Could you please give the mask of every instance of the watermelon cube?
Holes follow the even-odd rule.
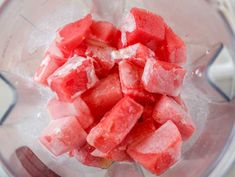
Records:
[[[86,133],[80,125],[76,118],[77,117],[65,117],[65,118],[54,120],[52,120],[46,129],[45,129],[40,137],[40,142],[52,153],[56,156],[62,155],[63,154],[71,150],[76,148],[77,149],[84,145],[86,141],[87,134]]]
[[[112,161],[110,160],[99,157],[96,157],[91,154],[95,149],[95,148],[86,143],[83,147],[75,151],[74,155],[78,161],[79,161],[83,164],[89,166],[101,168],[105,169],[109,167],[112,163]]]
[[[182,136],[185,140],[192,136],[195,130],[195,126],[189,114],[183,109],[181,105],[180,105],[172,98],[166,96],[162,96],[162,98],[157,102],[153,111],[153,117],[155,121],[162,124],[170,120],[175,123],[175,124],[178,128]]]
[[[127,151],[130,156],[137,162],[144,166],[145,168],[158,175],[162,174],[164,172],[170,167],[179,159],[181,155],[181,151],[182,139],[180,134],[177,128],[172,121],[168,121],[157,130],[148,136],[143,139],[138,140],[129,146]]]
[[[98,82],[98,78],[95,74],[95,70],[91,59],[87,59],[80,57],[74,57],[70,59],[63,65],[63,66],[55,71],[48,79],[48,83],[52,90],[56,93],[60,100],[65,101],[71,101],[78,96],[80,96],[82,93],[91,88]]]
[[[125,60],[124,60],[119,63],[119,74],[122,88],[122,92],[126,95],[131,97],[137,101],[138,102],[142,103],[151,102],[155,102],[155,95],[146,91],[144,88],[143,84],[141,83],[141,79],[143,71],[143,68],[137,66],[129,61]]]
[[[93,157],[94,156],[103,158],[108,159],[114,161],[132,161],[132,160],[128,154],[126,153],[126,149],[122,149],[124,148],[117,146],[119,147],[114,148],[114,149],[107,153],[104,153],[96,149],[92,152]]]
[[[89,45],[86,51],[86,55],[93,58],[93,61],[95,69],[96,74],[99,78],[103,78],[107,76],[112,68],[113,68],[115,63],[114,62],[111,58],[111,53],[114,49],[110,47],[101,47]]]
[[[124,19],[123,23],[121,27],[122,35],[122,42],[124,46],[128,46],[132,44],[139,43],[141,43],[145,45],[154,51],[155,51],[157,45],[163,41],[165,37],[165,24],[162,18],[146,10],[138,8],[132,8],[129,14]]]
[[[182,65],[186,63],[186,47],[183,41],[180,37],[175,34],[171,28],[166,28],[166,44],[167,42],[166,49],[167,49],[166,51],[168,58],[168,60],[166,61],[180,65]]]
[[[119,31],[112,23],[105,21],[93,21],[90,29],[90,33],[88,37],[89,38],[96,40],[101,41],[110,45],[114,47],[116,47],[116,43],[118,36]]]
[[[118,144],[120,144],[133,127],[138,120],[140,118],[143,111],[143,107],[139,104],[129,97],[125,97],[119,101],[102,119],[90,132],[87,137],[87,142],[91,145],[102,152],[106,153],[110,151],[115,148]]]
[[[89,107],[94,117],[98,120],[108,111],[123,97],[122,94],[121,87],[118,74],[114,73],[101,80],[100,81],[95,87],[85,92],[81,97],[86,103]]]
[[[88,47],[86,43],[84,42],[82,43],[77,47],[74,49],[73,55],[76,56],[86,57],[87,55],[86,56],[87,47]]]
[[[58,58],[53,56],[48,55],[47,54],[41,63],[34,76],[34,81],[36,81],[36,82],[46,86],[48,85],[47,80],[49,76],[50,76],[60,67],[66,62],[66,59],[62,58]]]
[[[139,43],[132,45],[125,48],[120,49],[111,53],[112,59],[117,62],[119,62],[123,60],[129,60],[139,66],[144,67],[147,60],[147,59],[152,58],[156,57],[155,56],[154,52],[145,46],[140,43]]]
[[[180,94],[183,82],[186,72],[186,70],[178,66],[173,64],[155,60],[153,59],[149,59],[146,63],[142,77],[142,81],[144,86],[146,90],[152,93],[156,93],[165,94],[171,96],[177,96]]]
[[[66,25],[62,28],[58,30],[56,40],[56,42],[60,49],[64,51],[68,51],[72,52],[76,47],[78,47],[87,36],[89,32],[90,27],[92,23],[92,17],[89,13],[88,15],[81,19],[77,21]]]
[[[182,99],[180,95],[176,97],[172,97],[185,111],[188,112],[188,108],[186,104],[183,99]]]
[[[86,129],[93,124],[94,120],[89,108],[83,100],[79,97],[78,97],[72,102],[64,102],[54,98],[50,100],[47,106],[49,113],[52,118],[52,119],[56,119],[65,117],[70,116],[76,116],[76,117],[83,129]]]

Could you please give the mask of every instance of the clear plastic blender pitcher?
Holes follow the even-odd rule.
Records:
[[[0,59],[1,83],[5,84],[5,90],[11,90],[11,92],[3,92],[6,97],[8,93],[8,100],[4,97],[0,98],[6,110],[1,116],[0,137],[0,163],[10,176],[19,177],[35,176],[42,177],[57,176],[68,177],[155,177],[151,173],[134,163],[115,163],[108,169],[101,169],[83,166],[75,159],[64,156],[55,158],[42,147],[37,139],[41,131],[49,123],[49,116],[46,110],[47,101],[54,95],[50,91],[34,83],[32,79],[35,70],[41,61],[46,47],[55,36],[56,29],[65,24],[78,19],[90,11],[98,19],[103,19],[111,21],[118,25],[122,15],[133,6],[143,7],[162,16],[165,20],[183,39],[187,45],[188,61],[186,66],[188,71],[183,90],[183,97],[197,126],[197,130],[192,139],[184,143],[181,160],[161,176],[166,177],[204,177],[208,176],[219,177],[224,176],[233,163],[235,156],[231,151],[235,148],[234,130],[235,110],[235,103],[230,100],[233,96],[233,89],[229,90],[229,94],[224,92],[214,81],[210,75],[209,70],[225,49],[230,59],[234,58],[235,45],[234,34],[226,14],[219,8],[216,1],[210,0],[131,0],[127,1],[117,0],[93,0],[92,2],[84,0],[24,0],[12,1],[8,0],[0,9]],[[222,70],[218,69],[214,73],[221,78],[228,73],[227,69]],[[233,88],[233,79],[229,85]],[[230,67],[229,71],[234,75]]]

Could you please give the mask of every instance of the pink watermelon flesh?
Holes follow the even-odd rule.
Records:
[[[147,59],[152,58],[156,57],[155,56],[154,52],[145,46],[140,43],[139,43],[137,44],[136,44],[129,46],[125,48],[120,49],[116,51],[113,51],[111,55],[113,60],[117,62],[117,63],[123,60],[128,60],[141,67],[144,67],[147,60]]]
[[[186,63],[186,47],[184,43],[181,38],[174,33],[171,28],[166,28],[166,48],[167,60],[165,61],[172,63],[180,65],[182,65]]]
[[[122,142],[122,141],[134,126],[137,121],[140,117],[143,111],[143,107],[129,97],[125,97],[119,101],[102,119],[90,132],[87,138],[87,142],[94,147],[102,152],[106,153],[110,151],[116,147],[116,146]]]
[[[55,98],[51,99],[48,104],[47,106],[49,113],[52,118],[52,119],[56,119],[65,117],[70,116],[76,116],[77,119],[83,128],[84,129],[86,129],[93,124],[94,120],[89,108],[83,100],[79,97],[77,97],[74,101],[70,103],[61,101]]]
[[[93,58],[93,61],[95,69],[96,74],[99,78],[103,78],[107,76],[112,68],[113,68],[115,63],[114,62],[111,58],[111,53],[114,49],[110,47],[100,47],[89,45],[86,51],[86,55]]]
[[[87,37],[90,27],[92,23],[92,17],[89,13],[88,15],[81,19],[77,21],[66,25],[61,29],[59,29],[57,33],[56,42],[61,50],[72,51],[81,44],[83,40]]]
[[[104,153],[96,149],[92,152],[92,155],[98,157],[100,157],[114,161],[132,161],[132,159],[130,157],[126,152],[126,150],[118,147],[116,147],[116,148],[107,153]]]
[[[153,133],[147,137],[138,141],[138,140],[129,146],[127,151],[130,156],[137,162],[144,166],[145,168],[158,175],[162,174],[164,172],[170,167],[179,159],[181,155],[181,151],[182,139],[180,134],[177,128],[172,121],[168,121],[157,130]]]
[[[56,156],[62,155],[63,154],[73,149],[77,148],[77,149],[84,145],[86,141],[87,134],[86,133],[80,125],[76,118],[77,117],[65,117],[65,118],[54,120],[51,121],[48,126],[43,132],[40,138],[41,143],[52,153]]]
[[[78,150],[75,151],[74,155],[78,161],[79,161],[83,164],[89,166],[101,168],[105,169],[109,167],[112,163],[112,161],[100,157],[96,157],[92,155],[91,156],[92,150],[93,152],[95,148],[86,143],[83,147]]]
[[[124,46],[128,46],[132,44],[139,43],[141,43],[145,45],[154,51],[155,51],[156,47],[160,42],[164,40],[165,36],[165,24],[162,18],[146,10],[138,8],[132,8],[130,12],[124,20],[123,24],[121,28],[122,34],[122,42]]]
[[[84,93],[81,97],[86,103],[89,107],[94,117],[98,120],[118,102],[123,96],[122,97],[121,87],[118,74],[114,73],[101,80],[100,81],[94,88],[89,90]]]
[[[180,95],[176,97],[172,97],[185,111],[188,112],[188,108],[186,104]]]
[[[82,94],[82,93],[91,88],[98,82],[98,79],[95,73],[95,70],[92,62],[90,59],[86,59],[81,57],[74,57],[70,59],[63,65],[63,66],[55,71],[48,79],[49,86],[50,86],[52,90],[56,93],[60,100],[65,101],[71,101]]]
[[[73,54],[75,55],[73,56],[77,56],[86,57],[84,58],[88,57],[86,55],[87,47],[88,47],[86,43],[85,42],[81,43],[78,47],[75,48]]]
[[[93,22],[90,29],[90,33],[88,37],[89,38],[96,40],[101,41],[110,45],[114,47],[116,47],[116,42],[118,35],[119,31],[112,23],[105,21],[93,21]]]
[[[165,94],[171,96],[177,96],[180,94],[186,72],[186,70],[178,66],[173,64],[160,61],[157,61],[153,59],[149,59],[146,63],[142,77],[142,81],[145,88],[148,92],[155,93]]]
[[[51,75],[60,67],[66,62],[66,59],[62,58],[58,58],[53,56],[48,55],[47,54],[41,63],[34,76],[34,81],[43,85],[48,85],[47,80],[50,75]]]
[[[162,98],[156,104],[153,113],[153,117],[155,121],[162,124],[170,120],[175,123],[175,124],[178,128],[184,140],[185,140],[191,137],[195,130],[195,126],[189,114],[183,109],[181,105],[180,105],[172,98],[166,96],[162,96]]]
[[[139,67],[128,61],[124,60],[119,63],[119,74],[122,88],[122,92],[126,95],[131,97],[137,101],[138,102],[142,103],[151,102],[155,102],[155,95],[146,91],[144,88],[144,87],[141,82],[141,77],[143,72],[143,68]]]

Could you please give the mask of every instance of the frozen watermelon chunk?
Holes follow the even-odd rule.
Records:
[[[63,28],[59,29],[57,33],[56,42],[61,50],[72,51],[81,44],[83,40],[87,37],[90,27],[92,23],[92,17],[89,13],[88,15],[81,19],[75,22],[65,25]]]
[[[137,121],[140,117],[143,111],[143,107],[129,97],[125,97],[119,101],[102,119],[89,133],[87,138],[87,142],[94,147],[102,152],[108,152],[115,148],[116,146],[122,142],[122,141],[134,126]]]
[[[95,69],[96,74],[99,78],[103,78],[107,76],[112,68],[113,68],[115,63],[114,62],[111,58],[111,53],[114,49],[110,47],[101,47],[89,45],[86,51],[86,55],[92,57]]]
[[[153,133],[147,137],[138,141],[138,140],[129,146],[127,151],[130,156],[137,162],[144,166],[145,168],[158,175],[162,174],[164,172],[170,167],[179,159],[181,155],[181,151],[182,139],[180,134],[176,126],[170,121],[168,121],[157,130]]]
[[[126,59],[131,61],[137,65],[144,67],[147,60],[147,59],[152,58],[156,57],[155,56],[154,52],[145,46],[140,43],[139,43],[137,44],[136,44],[129,46],[125,48],[120,49],[111,53],[112,59],[117,62],[119,62]]]
[[[65,118],[54,120],[52,120],[48,126],[43,132],[40,138],[41,143],[52,153],[56,156],[58,156],[71,150],[76,148],[77,149],[84,145],[86,141],[87,134],[86,133],[80,125],[76,118],[77,117],[65,117]]]
[[[186,104],[183,99],[182,99],[180,95],[176,97],[172,97],[185,111],[188,112],[188,108]]]
[[[160,60],[179,65],[182,65],[186,63],[186,48],[185,44],[181,38],[176,34],[173,31],[170,27],[166,27],[166,31],[165,38],[164,42],[157,46],[156,50],[155,51],[156,55],[159,59]]]
[[[86,103],[89,107],[94,117],[98,120],[108,111],[123,97],[122,94],[121,87],[118,74],[114,73],[103,79],[93,88],[87,91],[81,96],[82,98]]]
[[[47,106],[49,113],[52,118],[53,119],[57,119],[69,116],[76,116],[76,117],[80,124],[84,129],[86,129],[93,124],[94,120],[89,108],[83,100],[79,97],[78,97],[72,102],[64,102],[54,98],[49,101]]]
[[[105,169],[109,167],[112,163],[112,161],[110,160],[99,157],[96,157],[92,155],[91,154],[93,150],[94,152],[95,148],[86,143],[83,147],[78,150],[75,151],[74,155],[78,161],[79,161],[83,164],[89,166],[101,168]]]
[[[47,80],[49,76],[50,76],[60,67],[66,62],[66,59],[62,58],[59,58],[54,56],[46,55],[42,62],[41,63],[34,76],[34,81],[43,85],[48,85]]]
[[[91,59],[86,59],[82,57],[74,57],[70,59],[63,65],[63,66],[55,71],[48,79],[49,86],[50,86],[52,90],[56,93],[60,100],[65,101],[70,101],[80,95],[88,89],[93,87],[98,81],[98,79],[95,73],[95,70]]]
[[[162,18],[146,10],[138,8],[132,8],[129,14],[124,18],[123,23],[121,27],[122,35],[122,42],[124,46],[127,46],[132,44],[139,43],[139,42],[145,45],[154,51],[155,51],[157,45],[164,40],[165,36],[165,24]]]
[[[144,86],[146,90],[152,93],[156,93],[165,94],[171,96],[177,96],[180,94],[185,74],[186,74],[186,70],[176,65],[169,63],[168,63],[161,61],[157,61],[153,59],[149,59],[146,63],[142,77],[142,81]]]
[[[82,43],[77,47],[74,49],[73,55],[76,56],[86,57],[87,56],[86,53],[88,47],[86,43],[84,42]]]
[[[90,33],[88,37],[89,38],[96,40],[101,41],[110,45],[114,47],[116,46],[116,42],[118,37],[119,30],[111,23],[106,21],[93,21],[93,22],[90,29]]]
[[[125,60],[124,60],[119,63],[119,73],[121,84],[123,94],[131,97],[140,103],[153,102],[155,101],[155,95],[146,91],[144,88],[143,84],[141,83],[141,79],[143,71],[143,68],[139,67],[135,65],[129,61]]]
[[[155,106],[153,113],[153,117],[155,121],[162,124],[168,121],[169,120],[173,121],[178,128],[183,138],[183,139],[187,139],[190,137],[191,137],[195,130],[195,126],[189,114],[172,98],[166,96],[162,96],[162,97],[157,103]]]
[[[103,158],[108,159],[114,161],[132,161],[132,160],[128,154],[126,153],[126,149],[122,149],[124,148],[117,146],[119,147],[114,148],[114,149],[107,153],[104,153],[96,149],[91,153],[94,156]]]

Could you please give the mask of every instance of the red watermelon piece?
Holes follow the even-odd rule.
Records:
[[[144,166],[145,168],[158,175],[162,174],[163,173],[170,167],[179,159],[181,155],[181,151],[182,139],[180,133],[175,125],[170,121],[168,121],[157,130],[153,133],[143,139],[135,141],[134,143],[129,146],[127,151],[130,156],[137,162]]]
[[[126,95],[131,97],[140,103],[153,102],[155,101],[155,95],[146,91],[144,88],[144,87],[141,82],[142,72],[143,74],[143,68],[137,66],[130,62],[126,60],[124,60],[119,63],[119,74],[122,88],[122,92]]]
[[[107,76],[112,68],[113,68],[115,63],[114,62],[111,58],[111,53],[114,49],[110,47],[101,47],[89,45],[86,51],[86,55],[92,57],[93,59],[94,66],[95,68],[96,74],[99,78],[103,78]]]
[[[83,18],[77,21],[66,25],[62,28],[58,30],[56,40],[56,42],[60,49],[64,51],[72,51],[81,44],[83,40],[87,37],[90,27],[92,23],[92,16],[89,14]]]
[[[164,43],[163,41],[160,46],[159,44],[155,51],[156,56],[160,59],[159,60],[165,61],[171,63],[179,65],[182,65],[186,63],[186,48],[185,44],[181,38],[176,34],[173,31],[170,27],[166,27],[166,31]]]
[[[175,123],[175,124],[178,128],[182,136],[185,140],[191,137],[195,130],[195,126],[189,114],[183,109],[181,105],[180,105],[172,98],[166,96],[162,96],[162,98],[157,103],[155,106],[153,113],[153,117],[155,121],[162,124],[170,120]]]
[[[171,97],[180,105],[181,105],[182,108],[187,112],[188,112],[188,108],[186,104],[183,99],[182,99],[180,95],[176,97]]]
[[[90,29],[90,33],[88,38],[90,38],[96,40],[101,41],[110,45],[114,47],[116,47],[116,43],[118,36],[119,31],[112,23],[105,21],[93,21]]]
[[[89,107],[94,117],[98,120],[108,111],[123,97],[122,94],[121,87],[118,74],[114,73],[101,80],[100,81],[95,87],[85,92],[81,97],[86,103]]]
[[[156,57],[155,56],[154,52],[145,46],[140,43],[139,43],[132,45],[125,48],[120,49],[116,51],[113,51],[111,55],[113,60],[117,62],[119,62],[123,60],[129,60],[139,66],[144,67],[147,60],[147,59],[152,58]]]
[[[63,66],[55,71],[48,79],[49,86],[50,86],[52,90],[56,93],[60,100],[65,101],[71,101],[78,96],[80,96],[82,93],[91,88],[98,82],[98,78],[95,74],[95,70],[92,62],[90,59],[86,59],[81,57],[74,57],[70,59],[63,65]]]
[[[163,41],[165,37],[165,24],[162,18],[161,17],[146,10],[138,8],[132,8],[130,12],[124,20],[122,26],[121,25],[122,37],[122,42],[124,46],[128,46],[132,44],[139,43],[141,43],[145,45],[154,51],[155,51],[157,45]]]
[[[48,55],[47,54],[41,63],[34,76],[34,81],[43,85],[48,85],[47,80],[49,76],[50,76],[60,67],[66,62],[66,59],[62,58],[58,58],[53,56]]]
[[[41,143],[52,153],[56,156],[62,155],[63,154],[73,149],[77,148],[77,149],[84,145],[86,141],[86,137],[87,135],[86,133],[80,125],[76,118],[77,117],[65,117],[65,118],[54,120],[51,121],[48,126],[43,132],[40,138]]]
[[[117,146],[119,147],[114,148],[114,149],[107,153],[104,153],[96,149],[92,152],[93,157],[94,156],[103,158],[108,159],[114,161],[132,161],[132,160],[128,154],[127,155],[126,150],[121,147]]]
[[[177,96],[180,94],[186,72],[186,70],[178,66],[173,64],[155,60],[153,59],[149,59],[146,63],[142,77],[142,81],[145,88],[148,92],[155,93],[165,94],[171,96]]]
[[[85,57],[86,59],[87,55],[86,57],[86,52],[88,47],[86,43],[84,42],[82,43],[78,46],[78,47],[74,49],[74,56],[78,56]]]
[[[80,124],[84,129],[86,129],[93,124],[94,120],[89,108],[83,100],[79,97],[78,97],[72,102],[64,102],[54,98],[50,100],[47,106],[49,113],[52,119],[57,119],[69,116],[76,116],[76,117]]]
[[[83,147],[78,150],[75,150],[74,156],[75,156],[77,160],[81,162],[83,164],[89,166],[101,168],[105,169],[109,167],[112,163],[112,161],[110,160],[99,157],[96,157],[92,155],[91,156],[92,150],[93,152],[95,148],[86,143]]]
[[[93,146],[97,149],[101,151],[106,153],[110,151],[116,147],[116,146],[122,142],[122,141],[134,126],[137,121],[140,117],[143,111],[143,107],[139,104],[129,97],[125,97],[119,101],[111,110],[111,111],[107,113],[97,125],[92,129],[88,135],[87,140],[88,143]]]

